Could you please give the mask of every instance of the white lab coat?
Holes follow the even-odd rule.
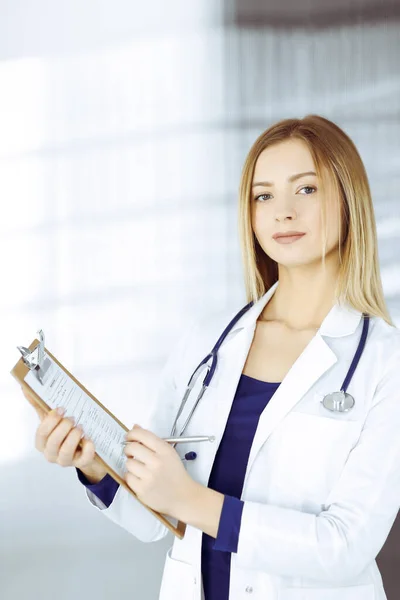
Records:
[[[347,413],[330,412],[320,402],[324,395],[340,389],[357,347],[362,329],[361,312],[335,304],[324,320],[319,330],[293,365],[261,415],[250,452],[241,499],[244,503],[237,553],[231,555],[230,600],[385,600],[386,596],[375,559],[390,532],[400,505],[400,330],[390,326],[381,318],[371,318],[366,346],[347,391],[355,397],[355,407]],[[277,281],[236,324],[220,348],[218,365],[212,382],[202,399],[187,430],[187,435],[215,435],[215,443],[179,444],[175,448],[181,456],[189,450],[197,450],[197,459],[187,463],[187,469],[194,479],[206,485],[254,334],[257,318],[277,287]],[[162,437],[167,437],[190,375],[213,346],[234,314],[219,314],[195,324],[178,342],[162,373],[156,409],[149,423],[140,423]],[[188,525],[183,541],[176,538],[166,557],[159,600],[201,600],[203,596],[201,574],[201,531]],[[144,542],[157,541],[167,534],[167,529],[123,489],[119,489],[109,509],[87,489],[88,500],[106,516]],[[202,380],[200,376],[191,398],[195,398]]]

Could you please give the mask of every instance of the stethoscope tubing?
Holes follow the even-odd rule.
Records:
[[[247,310],[252,307],[255,301],[251,301],[237,313],[224,330],[209,354],[201,361],[192,374],[189,380],[180,406],[172,427],[170,437],[181,437],[186,429],[200,401],[213,378],[218,362],[218,351],[226,337],[234,326]],[[359,343],[347,374],[340,389],[344,395],[353,376],[365,347],[369,326],[370,317],[366,313],[362,313],[363,319],[363,327]],[[196,400],[179,434],[176,436],[177,423],[197,379],[203,369],[208,369],[204,379],[202,387]],[[197,456],[195,452],[188,452],[182,460],[193,460]],[[207,364],[211,358],[211,365]],[[324,404],[325,408],[329,407]]]

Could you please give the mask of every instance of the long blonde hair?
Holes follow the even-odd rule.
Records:
[[[255,164],[261,152],[274,144],[290,139],[299,139],[306,143],[314,161],[317,175],[326,188],[330,185],[334,193],[339,195],[339,255],[340,267],[335,290],[335,298],[338,303],[348,302],[355,309],[372,316],[382,317],[389,325],[395,326],[388,311],[384,297],[379,266],[376,224],[370,188],[365,167],[354,143],[335,123],[321,116],[310,114],[301,119],[290,118],[282,120],[272,125],[257,138],[246,157],[241,177],[239,195],[239,235],[243,264],[247,301],[257,301],[278,279],[278,264],[263,251],[256,238],[251,223],[251,193]],[[321,203],[321,214],[325,232],[322,253],[322,261],[325,267],[325,255],[327,232],[325,203]]]

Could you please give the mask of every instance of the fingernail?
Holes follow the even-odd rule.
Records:
[[[56,412],[60,415],[61,415],[65,414],[66,410],[65,412],[65,408],[61,407],[58,407],[56,410]]]

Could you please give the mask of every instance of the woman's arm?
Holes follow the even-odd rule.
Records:
[[[149,542],[156,541],[166,536],[169,530],[131,494],[121,486],[110,488],[105,477],[103,481],[99,481],[92,486],[82,481],[88,501],[105,516],[143,542]],[[180,403],[176,382],[176,376],[181,370],[186,349],[186,345],[195,333],[198,325],[197,320],[192,320],[179,337],[162,370],[159,377],[159,383],[152,404],[152,408],[143,424],[160,437],[165,437],[169,435],[177,407]],[[102,473],[92,473],[94,482]],[[98,486],[102,486],[102,482],[105,488],[100,492]],[[134,413],[134,403],[132,409]],[[99,497],[95,494],[99,493]]]
[[[216,539],[217,535],[224,501],[224,495],[216,491],[202,485],[194,481],[193,484],[193,490],[191,496],[183,506],[177,508],[177,512],[180,520],[201,530]]]
[[[210,536],[215,538],[213,549],[228,552],[236,552],[237,548],[244,502],[239,499],[219,492],[195,482],[191,500],[177,510],[180,520],[201,530]]]

